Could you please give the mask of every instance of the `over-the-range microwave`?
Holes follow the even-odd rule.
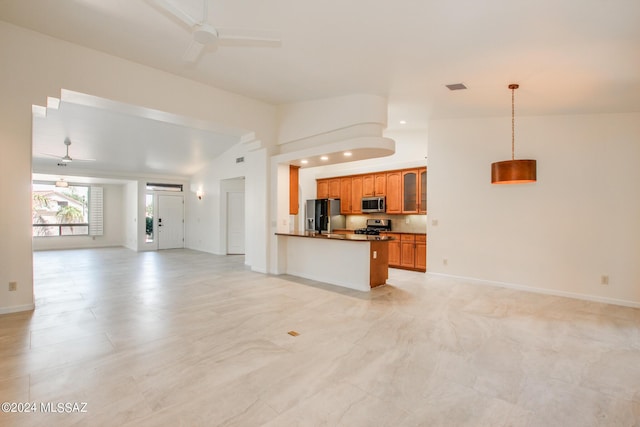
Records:
[[[361,211],[364,213],[380,213],[380,212],[384,213],[386,210],[385,197],[365,197],[361,199]]]

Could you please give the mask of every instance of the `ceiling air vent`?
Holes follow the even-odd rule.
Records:
[[[244,157],[240,157],[236,158],[236,163],[243,163],[245,161]]]
[[[452,84],[446,85],[447,88],[452,91],[468,89],[467,88],[463,83],[455,83],[457,84]]]

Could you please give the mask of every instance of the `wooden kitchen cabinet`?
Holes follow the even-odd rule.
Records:
[[[401,267],[401,235],[397,233],[380,233],[383,235],[393,238],[395,240],[390,240],[388,244],[388,262],[390,267]]]
[[[375,188],[375,179],[373,174],[363,175],[363,184],[362,197],[370,197],[374,196]]]
[[[299,179],[299,166],[290,165],[289,176],[289,203],[290,201],[289,214],[292,215],[297,215],[299,212],[299,195],[298,191]]]
[[[427,168],[422,168],[418,170],[419,181],[418,179],[419,188],[418,192],[419,194],[419,203],[418,207],[419,213],[426,214],[427,212]]]
[[[402,213],[402,171],[394,171],[386,173],[386,213],[391,214],[398,214]]]
[[[329,191],[328,198],[336,199],[340,199],[341,194],[340,193],[340,178],[330,178],[328,181]]]
[[[317,182],[317,189],[316,198],[318,199],[322,199],[329,198],[329,180],[327,179],[318,179]]]
[[[353,213],[352,208],[352,177],[344,177],[340,179],[340,213],[344,215]]]
[[[419,213],[419,195],[418,174],[418,170],[402,170],[402,213],[404,214]]]
[[[386,173],[377,173],[375,174],[374,175],[374,196],[386,196]]]
[[[427,167],[416,168],[373,173],[369,174],[317,179],[317,198],[336,198],[341,200],[341,213],[346,214],[361,214],[361,199],[365,197],[386,196],[386,214],[427,214]],[[351,188],[345,180],[351,180]]]
[[[363,190],[362,195],[363,197],[384,196],[386,195],[386,172],[379,173],[363,175]]]
[[[363,182],[363,176],[353,176],[351,179],[352,182],[351,187],[351,214],[362,214],[361,205],[362,194]]]
[[[401,253],[400,266],[411,269],[415,268],[415,234],[402,234],[400,244],[401,242]]]
[[[415,269],[422,271],[426,271],[427,244],[426,243],[426,235],[422,234],[416,234],[415,237],[415,266],[414,264]]]

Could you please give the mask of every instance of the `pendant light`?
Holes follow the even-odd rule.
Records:
[[[537,177],[536,168],[536,160],[515,160],[515,119],[514,96],[515,90],[519,88],[519,84],[511,84],[507,87],[512,90],[512,159],[510,160],[492,163],[491,168],[491,184],[519,184],[536,182]]]

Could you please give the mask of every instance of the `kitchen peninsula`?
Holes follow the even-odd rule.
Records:
[[[280,250],[284,251],[283,255],[286,262],[284,273],[361,291],[369,291],[371,288],[385,284],[388,277],[388,242],[394,238],[383,236],[352,235],[336,234],[321,234],[313,232],[303,233],[276,233]]]

